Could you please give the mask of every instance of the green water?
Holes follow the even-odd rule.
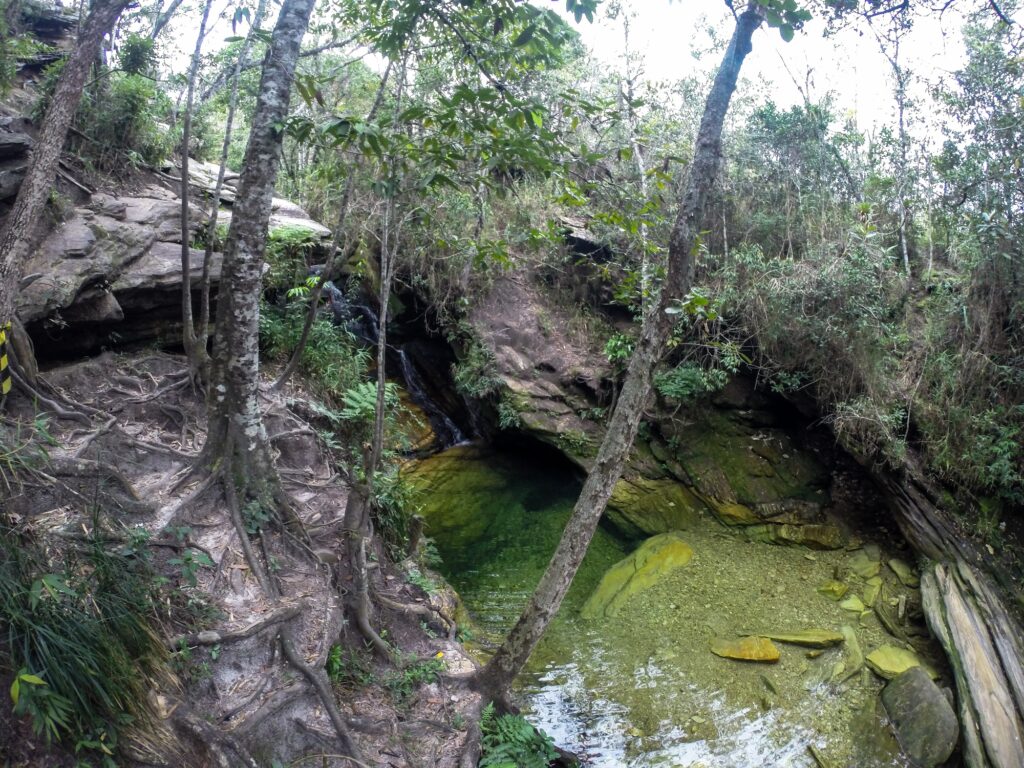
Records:
[[[719,659],[708,651],[712,638],[749,632],[853,626],[865,653],[889,639],[873,615],[858,618],[815,591],[850,558],[850,552],[819,552],[754,543],[709,519],[702,519],[683,532],[694,553],[693,562],[635,598],[614,618],[584,621],[578,611],[605,571],[636,546],[601,527],[561,610],[520,679],[517,690],[532,721],[594,766],[680,766],[727,768],[818,765],[808,750],[812,744],[829,765],[867,768],[904,765],[894,741],[883,725],[876,697],[882,683],[863,670],[842,684],[824,682],[845,657],[841,647],[811,659],[806,648],[780,645],[782,660],[772,666]],[[515,619],[546,565],[580,488],[569,472],[526,458],[462,446],[419,463],[410,474],[422,495],[427,527],[444,561],[442,571],[462,597],[473,619],[474,642],[485,650],[496,645]]]

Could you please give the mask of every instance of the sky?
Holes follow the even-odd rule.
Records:
[[[892,70],[869,27],[862,23],[828,38],[824,34],[825,23],[815,18],[789,44],[783,41],[776,30],[764,27],[755,34],[754,49],[744,65],[743,78],[755,83],[764,82],[775,102],[783,107],[801,103],[803,99],[793,80],[798,80],[812,100],[833,93],[840,114],[852,114],[859,129],[869,133],[884,125],[894,125],[895,111]],[[623,0],[631,12],[630,48],[641,56],[646,77],[655,81],[680,79],[696,66],[690,48],[708,49],[711,39],[706,30],[713,26],[721,38],[727,39],[735,22],[722,0]],[[910,95],[925,98],[930,83],[957,69],[964,59],[960,30],[964,19],[956,5],[941,18],[919,18],[901,47],[901,63],[915,74]],[[624,34],[621,20],[609,20],[600,9],[593,24],[584,21],[574,25],[597,59],[607,65],[621,70]],[[719,55],[708,56],[700,66],[716,66]],[[968,0],[958,6],[975,4]]]
[[[763,26],[754,36],[754,50],[744,65],[743,78],[763,88],[780,107],[802,103],[803,98],[794,81],[798,81],[812,100],[832,94],[839,116],[852,116],[859,131],[870,134],[895,121],[892,72],[875,36],[863,22],[832,36],[824,36],[824,21],[813,19],[786,44],[776,30]],[[704,70],[716,67],[721,54],[707,54],[713,40],[708,31],[712,27],[720,40],[727,40],[735,23],[723,0],[621,0],[631,18],[630,48],[641,57],[644,76],[651,81],[678,80],[698,68]],[[959,0],[941,17],[919,17],[901,48],[901,61],[914,75],[909,95],[925,101],[930,84],[960,67],[964,58],[960,32],[963,21],[962,10],[982,6],[987,0]],[[566,18],[578,30],[585,45],[605,68],[623,70],[623,21],[608,19],[606,0],[599,7],[594,23]],[[174,50],[166,51],[179,69],[186,66],[196,34],[192,24],[173,25]],[[229,23],[221,19],[207,39],[206,52],[222,46],[225,37],[232,34]],[[938,135],[935,124],[910,126],[917,135]],[[541,6],[564,11],[564,0],[530,0]],[[691,52],[696,49],[706,54],[698,63]],[[1018,22],[1024,22],[1024,9],[1016,14]]]

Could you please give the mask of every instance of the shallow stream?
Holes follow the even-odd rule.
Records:
[[[849,766],[864,768],[905,765],[877,702],[882,682],[863,668],[844,681],[841,664],[852,663],[844,645],[821,652],[779,643],[781,658],[776,664],[756,664],[715,657],[708,648],[712,639],[745,633],[778,632],[814,627],[835,630],[852,627],[865,654],[890,639],[872,612],[850,613],[817,589],[846,570],[852,551],[820,552],[748,541],[741,533],[704,516],[682,531],[694,554],[690,563],[630,600],[615,617],[584,621],[578,611],[608,569],[637,546],[602,525],[560,612],[519,680],[519,692],[530,720],[594,766],[682,766],[710,768]],[[484,655],[511,626],[547,564],[580,487],[570,470],[550,461],[462,446],[417,463],[411,474],[421,493],[427,527],[444,562],[442,572],[460,594],[472,618],[474,641]]]

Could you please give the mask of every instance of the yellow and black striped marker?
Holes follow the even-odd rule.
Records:
[[[11,373],[8,365],[7,343],[8,335],[11,333],[12,323],[8,322],[0,326],[0,396],[5,396],[10,392],[12,385]]]

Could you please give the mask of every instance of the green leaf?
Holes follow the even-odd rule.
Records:
[[[789,42],[793,40],[795,33],[794,28],[789,24],[784,24],[779,27],[780,35],[785,42]]]
[[[517,37],[513,42],[513,47],[521,47],[530,42],[533,38],[535,30],[534,26],[530,25],[525,28]]]
[[[20,694],[20,677],[15,677],[10,689],[10,696],[15,707],[18,705]]]
[[[35,685],[40,685],[44,686],[48,684],[44,680],[37,676],[32,674],[25,673],[18,676],[18,679],[24,682],[29,683]]]

